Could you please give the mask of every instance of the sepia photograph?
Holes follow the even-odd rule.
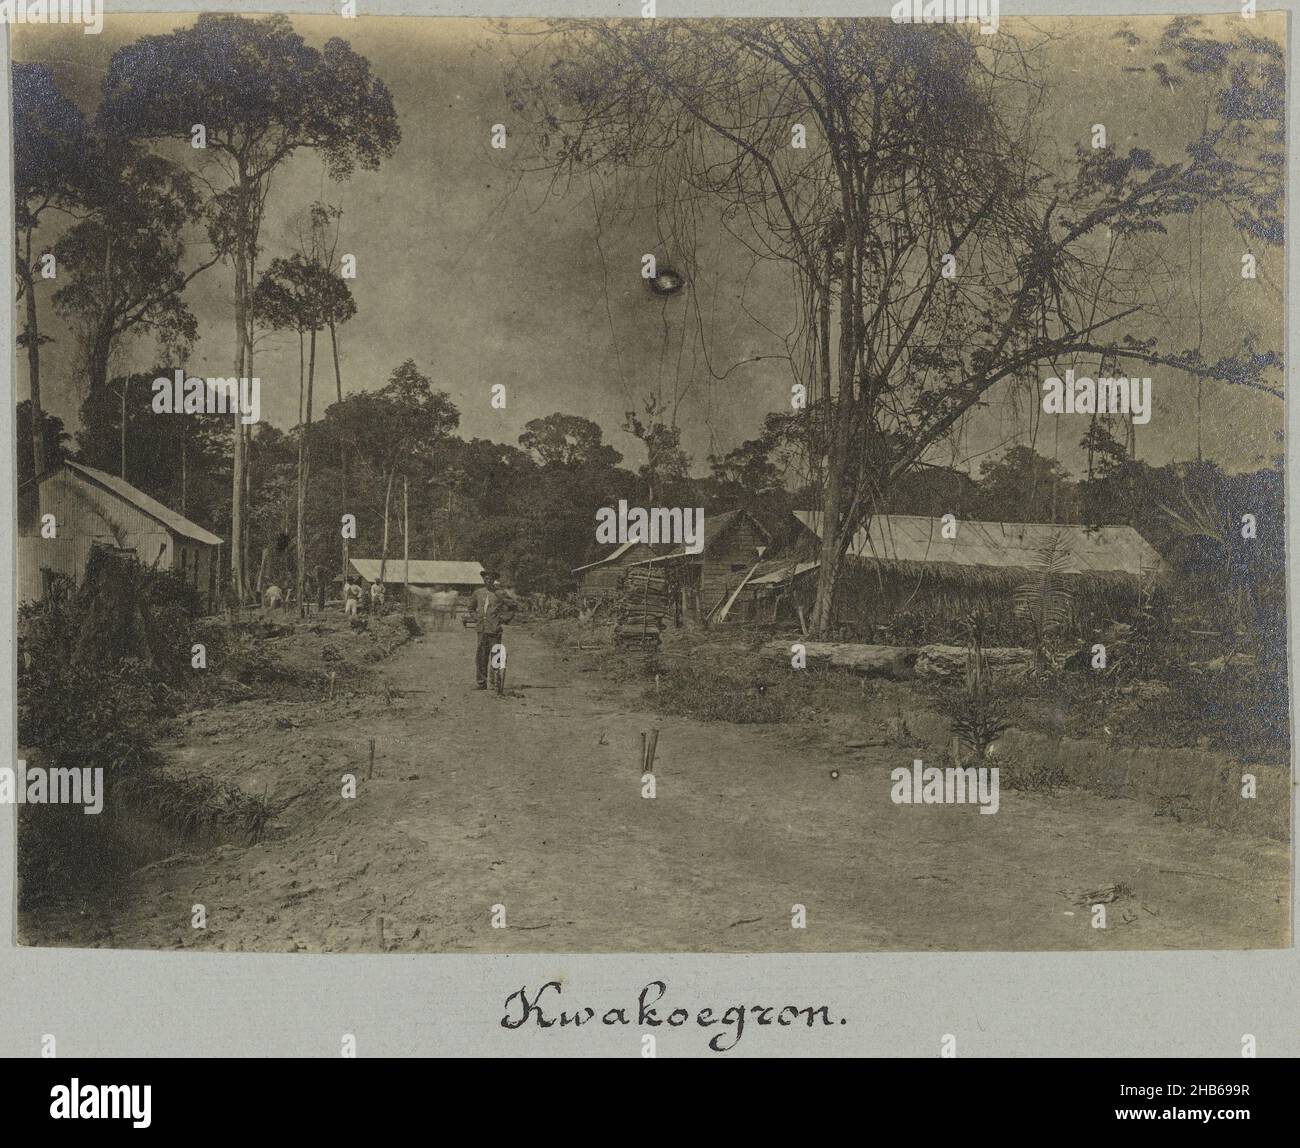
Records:
[[[818,953],[1285,949],[1291,945],[1292,801],[1285,534],[1286,14],[1029,16],[975,3],[907,4],[864,18],[461,19],[401,16],[154,13],[11,25],[13,175],[17,753],[0,770],[0,800],[17,805],[18,943],[24,946],[257,953]]]

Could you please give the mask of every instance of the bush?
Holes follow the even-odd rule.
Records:
[[[21,746],[39,751],[40,765],[50,768],[103,768],[105,786],[111,793],[122,779],[154,770],[160,761],[150,745],[160,718],[176,712],[177,680],[187,680],[199,603],[195,590],[176,575],[152,571],[102,551],[92,551],[80,589],[66,579],[56,579],[45,600],[19,610],[18,735]],[[23,810],[18,854],[20,895],[24,904],[65,883],[102,871],[109,848],[106,818],[86,816],[80,807],[35,806]]]
[[[951,719],[951,733],[968,752],[971,759],[978,761],[984,758],[989,747],[1010,725],[1006,702],[986,681],[976,685],[952,689],[945,694],[945,708]]]

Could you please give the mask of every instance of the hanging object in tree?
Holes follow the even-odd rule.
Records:
[[[685,277],[674,269],[667,267],[659,268],[656,275],[646,281],[652,293],[662,296],[670,296],[678,293],[685,287]]]

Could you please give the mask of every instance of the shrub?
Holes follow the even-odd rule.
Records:
[[[102,551],[92,551],[80,589],[67,579],[56,579],[45,599],[19,610],[18,731],[20,745],[39,751],[40,765],[55,768],[103,768],[105,788],[112,792],[123,778],[155,770],[159,760],[150,745],[159,719],[176,711],[176,679],[186,677],[200,602],[193,588],[176,575],[156,572]],[[34,807],[23,810],[19,847],[20,896],[24,904],[69,881],[102,871],[110,845],[104,817],[87,817],[80,807]]]

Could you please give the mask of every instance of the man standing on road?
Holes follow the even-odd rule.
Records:
[[[475,665],[476,669],[476,689],[487,689],[488,684],[490,659],[493,647],[502,642],[502,626],[513,619],[514,607],[507,594],[498,587],[498,572],[494,570],[484,570],[482,576],[484,585],[473,592],[470,612],[476,621],[477,641]]]

